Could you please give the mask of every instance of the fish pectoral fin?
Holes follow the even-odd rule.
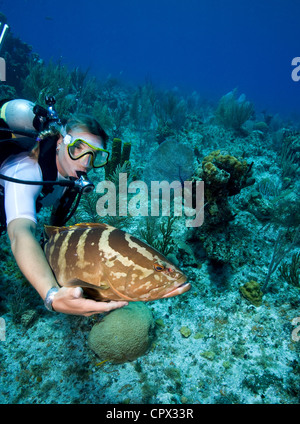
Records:
[[[94,288],[94,289],[98,287],[93,284],[87,282],[80,279],[75,278],[75,279],[70,280],[63,285],[66,287],[74,287],[78,286],[81,287]]]
[[[106,300],[108,299],[103,299],[101,295],[101,291],[109,288],[109,285],[105,283],[101,283],[101,285],[94,285],[80,279],[73,279],[64,284],[65,287],[80,287],[82,288],[84,293],[83,297],[89,298],[100,301]]]
[[[109,284],[105,282],[101,282],[99,286],[98,287],[103,290],[106,290],[110,288],[110,285]]]
[[[65,287],[73,287],[77,286],[81,287],[90,288],[97,290],[98,289],[105,290],[110,288],[110,285],[106,282],[100,282],[100,284],[98,285],[92,284],[87,282],[80,279],[73,279],[64,284]]]

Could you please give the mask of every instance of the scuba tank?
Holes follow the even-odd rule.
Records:
[[[10,155],[19,153],[23,151],[30,151],[35,147],[38,135],[38,133],[49,127],[50,123],[54,123],[53,114],[51,109],[51,116],[46,109],[27,100],[23,99],[16,99],[12,100],[2,100],[0,103],[0,164]],[[61,123],[56,113],[55,119],[57,124]],[[53,97],[52,99],[51,107],[53,110]]]
[[[53,97],[46,96],[45,99],[48,109],[46,109],[27,100],[22,99],[8,100],[2,100],[0,104],[1,109],[0,112],[0,117],[5,123],[11,131],[21,135],[27,135],[33,138],[37,136],[39,132],[43,131],[52,124],[61,125],[61,122],[54,108],[55,98]]]
[[[5,122],[8,127],[17,133],[25,133],[34,135],[36,131],[34,122],[37,117],[33,111],[35,104],[27,100],[19,99],[7,101],[1,105],[0,118]]]
[[[21,99],[14,100],[1,100],[0,105],[0,165],[8,157],[13,154],[16,154],[23,151],[30,151],[35,146],[38,133],[34,125],[34,123],[37,119],[33,111],[34,107],[34,103]]]

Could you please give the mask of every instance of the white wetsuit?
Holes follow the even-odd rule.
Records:
[[[42,186],[36,185],[29,185],[9,182],[0,179],[0,185],[4,186],[6,219],[7,225],[13,220],[17,218],[26,218],[36,223],[37,222],[36,205],[36,201],[42,189]],[[29,157],[27,153],[20,153],[20,154],[12,156],[5,160],[0,168],[0,173],[10,177],[22,180],[38,181],[42,181],[42,171],[37,161]],[[61,197],[66,187],[55,185],[52,193],[48,194],[41,202],[43,206],[50,206]],[[64,179],[59,173],[58,175],[58,179]]]

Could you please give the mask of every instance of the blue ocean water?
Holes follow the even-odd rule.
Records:
[[[1,0],[0,8],[7,16],[9,24],[15,35],[19,35],[22,40],[32,45],[34,50],[45,60],[61,58],[63,63],[74,67],[89,68],[92,75],[121,77],[126,81],[137,83],[149,78],[156,84],[166,88],[177,87],[191,92],[196,91],[210,100],[216,100],[236,87],[256,105],[257,110],[266,110],[270,113],[298,114],[300,82],[293,82],[291,60],[300,55],[299,49],[300,29],[299,21],[300,5],[299,1],[269,0],[126,0],[89,0],[85,1],[33,0]]]

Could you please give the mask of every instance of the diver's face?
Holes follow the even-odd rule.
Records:
[[[57,142],[57,150],[56,163],[58,171],[63,177],[78,177],[77,173],[78,171],[87,173],[92,167],[91,167],[89,159],[89,155],[84,156],[80,159],[76,160],[71,159],[68,152],[68,146],[64,142],[62,135]],[[95,144],[101,148],[103,148],[103,143],[101,137],[94,135],[84,131],[76,130],[74,131],[70,131],[69,133],[72,137],[80,139],[81,138],[87,141],[89,141]]]

